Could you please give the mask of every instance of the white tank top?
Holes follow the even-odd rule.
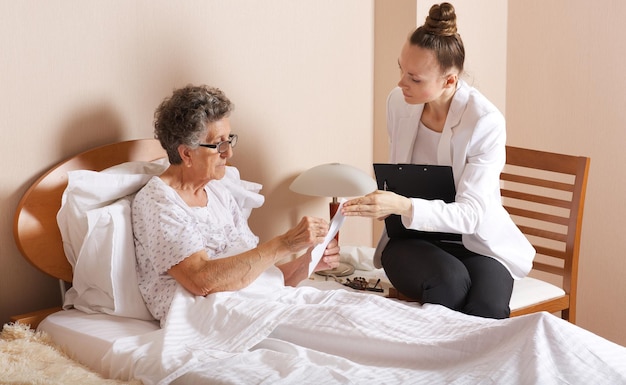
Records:
[[[413,150],[411,162],[415,164],[428,164],[435,165],[438,163],[437,158],[437,153],[439,142],[441,137],[441,133],[433,131],[424,125],[420,120]]]

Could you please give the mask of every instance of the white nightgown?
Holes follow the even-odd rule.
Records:
[[[249,228],[246,217],[230,192],[220,181],[212,181],[205,186],[208,202],[206,207],[189,207],[176,192],[159,178],[155,176],[135,195],[132,206],[132,220],[137,262],[137,270],[140,290],[149,310],[156,319],[163,321],[177,287],[177,282],[166,272],[172,267],[194,253],[205,249],[211,259],[226,257],[256,247],[258,239]]]

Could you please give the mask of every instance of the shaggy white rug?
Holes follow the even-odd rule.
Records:
[[[75,384],[84,385],[118,385],[125,384],[140,385],[141,381],[125,382],[105,379],[70,358],[54,345],[46,334],[41,332],[35,332],[26,325],[18,324],[5,324],[0,335],[0,384],[23,385],[71,385]]]

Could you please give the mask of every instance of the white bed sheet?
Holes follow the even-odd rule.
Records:
[[[308,287],[287,290],[279,295],[225,294],[199,298],[183,294],[176,298],[164,329],[158,329],[156,324],[105,315],[87,315],[73,310],[56,313],[40,324],[40,329],[50,333],[55,341],[70,351],[70,355],[106,376],[120,379],[139,378],[147,385],[154,384],[404,384],[422,383],[435,384],[626,384],[626,349],[547,313],[538,313],[506,320],[492,320],[469,316],[435,305],[407,304],[373,295],[353,292],[349,290],[322,291]],[[327,288],[338,284],[330,282],[320,282]]]

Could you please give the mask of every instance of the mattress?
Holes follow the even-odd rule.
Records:
[[[115,340],[120,338],[140,335],[160,329],[157,321],[148,321],[102,314],[87,314],[79,310],[73,309],[59,311],[48,316],[39,325],[37,330],[46,332],[52,338],[53,342],[62,348],[71,358],[97,372],[106,376],[108,371],[102,359],[111,347]]]

